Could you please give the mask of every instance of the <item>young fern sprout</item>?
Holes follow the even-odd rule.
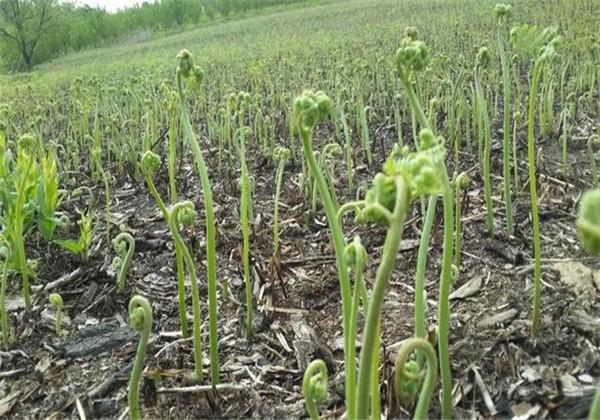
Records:
[[[344,251],[344,258],[348,268],[354,270],[354,288],[352,298],[352,309],[349,334],[352,340],[356,340],[359,309],[361,300],[364,313],[368,312],[369,308],[368,295],[366,286],[363,276],[367,261],[368,255],[361,241],[359,236],[355,236],[353,242],[347,245]],[[380,410],[380,400],[378,376],[379,356],[377,351],[373,357],[373,366],[371,382],[371,395],[372,417],[379,418]],[[359,214],[361,204],[355,203],[349,203],[348,209],[353,207]],[[341,208],[338,213],[338,217],[341,221],[345,209]],[[374,347],[379,348],[379,340],[377,340]]]
[[[124,291],[126,278],[128,275],[135,250],[135,241],[132,235],[127,232],[121,232],[112,241],[117,256],[113,259],[112,264],[113,268],[118,271],[117,278],[117,291],[120,293]]]
[[[415,188],[412,195],[429,194],[433,196],[442,194],[443,200],[444,236],[438,310],[438,325],[439,329],[438,346],[440,362],[440,373],[442,385],[442,418],[449,418],[452,414],[452,385],[448,343],[450,311],[449,298],[452,276],[453,230],[454,226],[453,217],[453,201],[452,192],[444,159],[446,153],[442,138],[435,137],[430,128],[426,128],[421,131],[419,150],[416,155],[421,157],[411,159],[414,163],[412,169],[414,180],[421,187]],[[428,127],[428,122],[417,96],[407,75],[411,71],[423,70],[427,65],[428,55],[426,44],[418,41],[405,30],[405,36],[396,55],[396,62],[401,80],[408,95],[410,105],[421,126]],[[422,329],[424,322],[424,300],[423,291],[419,291],[416,295],[415,313],[421,314],[421,318],[416,318],[416,328]],[[434,211],[436,201],[430,199],[428,205],[428,214]],[[363,409],[365,415],[367,410]]]
[[[169,218],[169,212],[156,187],[153,181],[155,175],[161,165],[161,161],[160,156],[150,151],[146,151],[142,157],[141,164],[141,169],[149,189],[166,222],[170,229]],[[185,267],[183,257],[183,253],[177,242],[175,242],[176,268],[177,272],[178,292],[178,302],[180,329],[184,338],[189,336],[188,324],[187,320],[185,298],[186,300],[185,289]]]
[[[377,174],[373,181],[373,186],[367,193],[364,206],[357,216],[357,222],[371,222],[382,225],[388,228],[380,265],[378,269],[366,319],[360,358],[360,367],[358,379],[356,416],[361,419],[369,416],[368,398],[372,380],[373,358],[377,350],[373,344],[378,342],[378,336],[382,305],[389,280],[401,242],[405,218],[412,200],[424,195],[443,193],[445,198],[445,212],[448,194],[450,198],[450,212],[452,208],[452,193],[447,191],[447,175],[444,176],[445,167],[443,162],[446,151],[440,138],[436,138],[429,129],[422,129],[420,136],[420,147],[418,152],[409,153],[405,148],[400,157],[393,156],[386,161],[382,173]],[[447,312],[440,312],[440,342],[447,326]],[[450,260],[451,264],[452,238],[453,224],[450,216]],[[443,271],[442,283],[449,283],[450,274]],[[447,355],[447,348],[440,347],[440,353]],[[446,297],[446,285],[440,294]]]
[[[454,264],[459,270],[461,265],[461,253],[462,231],[462,224],[461,217],[463,193],[470,183],[470,179],[465,172],[455,175],[453,182],[455,197],[455,210],[456,214],[455,219],[455,255]]]
[[[328,374],[326,365],[324,361],[320,359],[312,361],[306,369],[303,377],[302,390],[305,401],[305,406],[311,420],[318,420],[319,416],[318,405],[329,399],[328,384]]]
[[[419,390],[421,390],[417,404],[414,413],[414,419],[423,419],[427,418],[427,413],[437,378],[437,359],[435,351],[430,342],[422,338],[414,337],[403,343],[395,360],[394,386],[398,397],[400,401],[404,406],[408,406],[412,404]],[[427,371],[424,383],[422,380],[421,367],[417,361],[409,360],[410,355],[416,350],[425,355],[427,363]]]
[[[130,300],[129,307],[130,322],[133,328],[141,333],[133,367],[130,376],[128,390],[128,397],[129,413],[130,419],[135,420],[141,419],[139,404],[139,384],[141,377],[145,355],[147,350],[147,345],[151,331],[152,325],[152,309],[148,300],[142,296],[136,295]]]
[[[412,114],[423,128],[431,130],[431,121],[425,117],[425,113],[409,79],[410,72],[415,73],[426,68],[429,60],[429,54],[425,44],[416,40],[417,30],[411,27],[406,27],[401,45],[396,55],[396,64],[409,99]],[[426,338],[426,309],[425,286],[425,273],[430,236],[437,205],[437,196],[432,194],[429,198],[421,237],[419,245],[415,285],[415,333],[417,337]],[[417,359],[421,367],[424,362],[424,356],[419,351]],[[419,144],[415,139],[415,144],[419,149]]]
[[[424,71],[429,62],[429,53],[425,43],[416,39],[418,34],[415,28],[406,27],[404,35],[400,47],[396,53],[396,66],[400,78],[406,89],[411,109],[416,119],[423,128],[430,128],[429,121],[424,112],[419,102],[413,87],[413,79],[417,72]],[[416,135],[415,142],[417,142]]]
[[[358,314],[361,301],[364,309],[366,312],[368,309],[368,297],[366,285],[363,277],[368,257],[366,250],[362,244],[359,236],[355,236],[354,240],[344,248],[344,258],[348,268],[354,271],[354,287],[352,301],[351,329],[351,334],[355,336],[358,318]]]
[[[273,153],[273,159],[278,162],[277,166],[275,180],[276,178],[274,205],[273,228],[273,256],[278,257],[279,255],[279,203],[281,191],[281,187],[285,166],[291,156],[291,152],[288,148],[277,146]]]
[[[196,379],[201,382],[203,378],[202,359],[201,322],[200,313],[200,303],[198,281],[195,265],[190,253],[179,232],[179,224],[190,226],[194,224],[197,216],[193,203],[189,201],[185,201],[174,204],[169,213],[168,221],[172,236],[177,247],[181,250],[184,261],[189,273],[192,294],[193,328],[194,362]]]
[[[249,220],[251,217],[251,207],[250,184],[246,160],[246,153],[245,136],[247,127],[242,127],[238,130],[239,138],[239,143],[238,147],[240,156],[241,168],[241,175],[239,180],[241,193],[240,202],[240,212],[242,236],[242,259],[245,288],[246,314],[245,326],[247,339],[251,339],[252,333],[253,307],[252,298],[252,280],[250,270],[250,229]],[[243,115],[241,112],[240,123],[242,123]],[[247,105],[242,105],[242,110]],[[241,103],[245,104],[246,100]]]
[[[302,146],[309,170],[315,180],[324,208],[328,222],[336,259],[341,292],[342,308],[342,321],[344,337],[345,379],[345,393],[348,418],[355,418],[355,397],[356,393],[355,384],[356,379],[355,354],[355,345],[350,335],[350,324],[352,307],[351,296],[351,290],[349,274],[343,254],[346,244],[337,214],[337,206],[332,197],[330,188],[317,162],[313,148],[313,131],[316,125],[326,119],[331,109],[331,100],[326,94],[320,91],[305,91],[294,100],[294,125],[300,135]]]
[[[478,50],[474,72],[476,95],[477,95],[480,129],[479,137],[483,139],[484,148],[483,167],[484,195],[486,204],[487,224],[488,233],[492,236],[494,233],[494,220],[492,196],[491,177],[490,171],[491,157],[491,126],[487,106],[487,102],[481,86],[481,78],[480,71],[488,65],[490,61],[490,52],[485,46]]]
[[[574,100],[575,96],[573,92],[572,92],[567,95],[565,100],[566,102],[560,116],[562,121],[561,126],[562,131],[561,136],[562,164],[562,175],[564,180],[567,180],[568,169],[567,166],[567,143],[569,132],[569,123],[572,117],[572,110],[574,106]],[[600,143],[599,146],[600,149]]]
[[[530,84],[528,107],[528,129],[527,133],[528,143],[528,159],[532,225],[534,254],[534,290],[531,326],[531,333],[534,337],[538,329],[541,309],[541,243],[539,227],[539,221],[536,168],[535,125],[535,107],[537,94],[543,69],[547,63],[557,56],[556,50],[562,38],[557,34],[556,28],[548,28],[540,31],[534,26],[522,25],[511,30],[511,38],[517,49],[534,60],[533,69],[533,74]]]
[[[60,337],[62,333],[62,310],[64,305],[63,300],[61,295],[57,293],[54,293],[49,296],[49,302],[56,308],[55,329],[56,334]]]
[[[182,130],[187,143],[191,149],[196,163],[201,182],[203,196],[204,200],[206,235],[207,275],[209,311],[209,334],[211,382],[218,385],[220,376],[219,369],[218,338],[217,311],[216,264],[215,225],[212,192],[207,168],[197,139],[193,131],[188,112],[186,99],[183,88],[183,80],[187,79],[193,86],[199,84],[203,78],[203,70],[194,64],[192,55],[186,50],[182,50],[177,56],[177,64],[176,77]]]
[[[511,6],[504,4],[496,4],[494,8],[494,13],[496,20],[498,48],[501,62],[503,86],[503,180],[507,230],[509,235],[513,235],[514,231],[511,194],[510,153],[510,138],[511,94],[510,89],[511,85],[510,74],[511,76],[510,64],[505,51],[505,41],[502,35],[502,29],[511,14]],[[516,160],[513,164],[517,165]]]

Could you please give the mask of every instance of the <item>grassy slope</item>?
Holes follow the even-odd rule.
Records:
[[[189,48],[205,66],[225,66],[232,60],[242,59],[251,62],[292,52],[299,54],[328,53],[322,49],[354,48],[354,43],[380,44],[384,39],[391,40],[399,37],[405,25],[418,25],[424,33],[438,10],[440,14],[438,20],[450,15],[457,24],[464,21],[464,3],[471,4],[471,11],[484,16],[493,4],[493,0],[428,0],[424,2],[417,0],[340,0],[325,4],[296,9],[208,26],[137,44],[108,47],[69,55],[39,66],[33,74],[0,77],[3,86],[24,81],[34,81],[46,86],[69,79],[74,75],[119,75],[138,70],[147,72],[164,71],[173,66],[173,57],[180,48]]]
[[[0,77],[0,94],[9,95],[17,85],[34,82],[36,89],[52,88],[56,83],[66,82],[76,76],[118,77],[143,72],[162,79],[171,78],[175,54],[183,47],[192,51],[209,75],[217,75],[237,90],[236,81],[246,79],[238,73],[249,73],[253,64],[262,67],[260,75],[270,77],[282,69],[273,63],[284,59],[301,67],[305,55],[314,66],[316,54],[326,70],[335,60],[338,53],[355,54],[356,58],[379,51],[390,57],[406,25],[418,26],[421,35],[435,51],[443,53],[451,43],[459,43],[467,56],[472,55],[478,46],[487,44],[494,39],[491,11],[496,0],[332,0],[332,2],[299,9],[295,8],[271,14],[252,17],[204,27],[169,36],[132,45],[113,46],[69,55],[40,66],[31,74]],[[544,14],[534,12],[536,8],[552,7],[533,0],[514,1],[516,21],[527,21],[528,16]],[[307,86],[322,81],[322,77],[315,76],[313,81],[307,68],[304,80]],[[548,18],[555,24],[566,18],[547,13]]]

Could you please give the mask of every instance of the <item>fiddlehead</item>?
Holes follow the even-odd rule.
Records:
[[[426,339],[414,337],[406,341],[400,349],[395,361],[394,386],[398,397],[402,404],[407,405],[412,404],[420,388],[422,387],[414,414],[414,419],[422,419],[426,418],[429,405],[437,377],[437,360],[434,348]],[[410,355],[417,349],[425,355],[427,362],[427,371],[424,383],[422,383],[422,378],[419,365],[415,360],[409,360]]]
[[[430,123],[424,112],[422,107],[414,90],[412,79],[416,73],[425,69],[429,63],[429,53],[426,44],[416,39],[418,34],[414,28],[406,27],[404,35],[400,47],[396,53],[396,65],[400,78],[405,86],[413,114],[416,119],[422,128],[430,128]]]
[[[463,191],[470,185],[470,177],[464,172],[462,172],[455,176],[452,184],[453,184],[455,195],[455,210],[456,214],[455,219],[455,265],[459,270],[461,265],[462,237],[462,219],[461,221]]]
[[[295,127],[299,130],[301,134],[312,134],[312,131],[316,125],[318,123],[326,120],[331,110],[332,104],[331,100],[324,92],[320,91],[315,92],[311,91],[305,91],[304,93],[295,99],[294,106],[294,113]],[[312,137],[311,139],[311,147],[312,145]]]
[[[361,300],[364,313],[367,314],[369,310],[369,306],[367,289],[364,281],[363,274],[366,266],[368,255],[358,235],[356,235],[351,243],[347,245],[344,251],[344,256],[347,266],[353,270],[355,279],[352,302],[352,309],[350,325],[350,340],[356,340],[357,325],[359,310],[359,304]],[[375,352],[372,359],[371,392],[371,402],[372,418],[380,418],[380,399],[378,375],[379,356],[378,352]],[[379,332],[376,333],[377,339],[373,346],[379,348]],[[378,324],[377,329],[380,329]]]
[[[130,376],[128,393],[129,415],[132,420],[136,420],[141,419],[139,407],[139,383],[141,375],[148,342],[152,326],[152,309],[148,300],[142,296],[136,295],[130,300],[129,307],[130,322],[133,328],[141,333],[133,367]]]
[[[497,22],[497,24],[501,24],[503,20],[505,20],[511,13],[512,5],[502,4],[499,3],[494,6],[493,12]]]
[[[449,302],[449,297],[452,280],[451,270],[453,246],[453,199],[446,166],[444,161],[446,153],[443,138],[434,136],[407,73],[424,69],[427,65],[428,57],[425,45],[414,40],[412,36],[405,36],[396,55],[397,69],[406,92],[407,92],[413,113],[423,128],[420,134],[420,151],[404,164],[405,178],[410,182],[415,185],[411,186],[411,196],[418,196],[419,190],[423,193],[434,195],[442,195],[443,199],[444,227],[444,235],[438,311],[440,368],[442,387],[442,417],[450,417],[452,413],[452,384],[448,345],[450,311]],[[435,200],[430,200],[429,206],[435,206]],[[422,173],[418,170],[423,168]],[[411,47],[408,51],[404,49]]]
[[[278,162],[282,162],[280,161],[286,162],[290,160],[291,154],[290,150],[288,148],[280,146],[278,146],[274,149],[273,154],[273,159]]]
[[[546,28],[540,32],[536,26],[522,25],[511,29],[511,39],[516,48],[523,54],[534,59],[533,74],[530,84],[527,118],[528,125],[527,130],[527,141],[528,163],[530,193],[534,259],[533,298],[533,303],[531,327],[531,335],[536,336],[541,313],[541,239],[540,235],[536,169],[535,120],[536,99],[542,72],[546,63],[557,55],[555,48],[560,44],[561,40],[556,28]]]
[[[497,41],[501,64],[503,81],[503,181],[507,231],[510,236],[514,233],[513,211],[512,206],[510,171],[510,120],[511,98],[510,62],[507,58],[504,45],[505,41],[502,34],[502,26],[508,19],[511,13],[511,6],[504,4],[496,4],[494,8],[494,15],[496,20],[497,32]],[[515,161],[515,167],[519,166]]]
[[[329,398],[328,385],[328,377],[327,368],[323,360],[318,359],[311,362],[305,371],[303,378],[303,383],[302,387],[305,404],[307,411],[311,420],[315,420],[319,419],[318,405],[325,401]]]
[[[146,180],[149,189],[164,219],[168,222],[168,210],[155,185],[153,179],[157,173],[162,163],[160,156],[150,151],[146,151],[142,157],[140,164],[141,170]]]
[[[160,156],[153,152],[149,150],[144,153],[141,160],[140,164],[141,168],[143,174],[147,176],[154,177],[158,171],[162,163]]]
[[[353,242],[347,245],[344,250],[344,258],[348,267],[352,268],[354,271],[355,277],[352,307],[352,315],[351,322],[352,334],[356,334],[356,324],[358,317],[359,298],[362,302],[365,312],[368,311],[368,296],[366,286],[364,282],[363,275],[367,261],[368,255],[361,241],[359,236],[355,236]]]
[[[380,347],[374,345],[378,340],[382,306],[385,293],[401,242],[405,218],[411,200],[425,194],[439,194],[445,192],[445,187],[442,168],[445,151],[443,144],[429,129],[423,129],[420,136],[420,151],[411,153],[405,148],[401,157],[393,156],[386,161],[382,172],[375,177],[372,188],[367,192],[364,207],[356,220],[374,222],[388,227],[381,263],[378,269],[365,324],[361,354],[357,394],[357,417],[365,419],[368,415],[368,397],[372,383],[373,360]]]
[[[273,251],[273,255],[277,257],[279,254],[279,203],[281,191],[281,184],[282,182],[284,169],[287,162],[291,156],[291,151],[287,148],[277,146],[273,153],[273,159],[278,162],[276,173],[276,180],[274,204],[273,231],[273,240],[274,246]]]
[[[125,287],[125,281],[130,269],[133,256],[135,249],[135,241],[132,235],[127,232],[122,232],[113,239],[113,246],[117,255],[113,260],[112,265],[115,270],[118,270],[117,279],[117,285],[118,283],[117,291],[122,292]]]
[[[585,192],[581,200],[578,217],[576,221],[576,226],[583,248],[589,253],[595,255],[600,254],[600,189],[596,189]]]
[[[197,273],[193,259],[179,232],[179,227],[180,223],[190,227],[195,222],[197,215],[193,203],[189,201],[183,201],[172,206],[169,214],[168,221],[170,230],[177,248],[179,248],[182,254],[189,273],[192,297],[193,321],[193,330],[194,360],[196,377],[200,382],[203,378],[202,361],[202,346],[200,326],[200,302]]]
[[[154,183],[153,178],[158,171],[161,165],[161,161],[160,156],[150,151],[146,151],[142,157],[140,165],[143,174],[149,189],[165,221],[169,224],[169,212]],[[175,242],[176,263],[178,287],[178,302],[180,325],[183,337],[186,338],[189,336],[187,319],[186,315],[184,273],[185,270],[182,252],[177,242]]]
[[[478,105],[478,112],[481,125],[479,135],[479,142],[483,144],[484,153],[483,158],[483,173],[484,193],[486,212],[486,221],[489,236],[493,236],[494,232],[494,220],[491,179],[490,169],[491,163],[491,127],[487,101],[483,92],[481,84],[481,69],[487,67],[490,61],[490,51],[485,47],[481,47],[478,52],[476,59],[476,63],[474,71],[475,87]]]
[[[348,417],[353,419],[355,412],[355,347],[354,343],[350,339],[350,329],[349,324],[351,317],[351,287],[347,266],[342,254],[346,244],[336,213],[337,205],[333,199],[327,182],[317,162],[313,148],[312,141],[313,130],[317,123],[326,119],[332,107],[331,100],[322,92],[305,91],[295,100],[293,117],[295,129],[299,131],[302,142],[302,146],[310,172],[314,178],[322,200],[334,246],[341,292],[344,339],[344,354],[346,370],[345,388]]]
[[[216,258],[215,223],[212,193],[208,170],[200,146],[192,127],[183,89],[183,80],[187,79],[191,85],[197,85],[203,80],[204,74],[201,68],[195,65],[191,54],[186,50],[182,50],[177,56],[177,65],[176,74],[177,90],[179,97],[180,119],[182,129],[186,142],[192,151],[200,179],[204,201],[206,241],[207,276],[208,290],[209,316],[209,344],[211,380],[215,384],[220,382],[218,343],[216,267]]]
[[[398,66],[410,71],[421,71],[425,69],[429,61],[429,54],[425,43],[416,39],[416,34],[413,35],[407,34],[401,42],[401,47],[398,49],[396,57],[396,63]]]
[[[55,306],[56,310],[55,329],[57,336],[60,336],[62,331],[62,310],[64,306],[62,297],[59,293],[54,293],[49,296],[49,302]]]

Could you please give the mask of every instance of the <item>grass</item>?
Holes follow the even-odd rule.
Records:
[[[363,51],[375,48],[382,52],[395,50],[402,30],[407,25],[418,27],[422,38],[439,51],[447,50],[449,43],[465,43],[465,55],[474,54],[474,48],[467,48],[483,39],[492,40],[494,28],[488,19],[495,0],[422,1],[368,0],[334,1],[330,3],[289,10],[212,25],[134,44],[107,47],[69,55],[39,66],[32,73],[13,76],[0,76],[0,93],[29,82],[41,90],[51,89],[55,84],[67,83],[76,74],[82,76],[95,74],[99,77],[117,77],[139,71],[166,78],[170,75],[174,53],[185,47],[194,53],[198,61],[210,75],[221,74],[233,87],[244,77],[238,63],[243,63],[247,73],[251,64],[258,63],[272,75],[272,68],[294,56],[311,54],[312,58],[324,63],[335,61],[338,51],[354,51],[357,57],[363,56]],[[515,6],[515,15],[523,17],[541,15],[535,10],[545,6],[520,1]],[[304,81],[307,86],[316,86],[308,73]],[[443,30],[453,35],[444,37],[435,32]]]

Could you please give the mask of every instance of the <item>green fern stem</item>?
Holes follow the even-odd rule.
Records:
[[[528,114],[528,155],[529,177],[531,208],[534,254],[534,289],[531,333],[534,337],[537,331],[540,317],[541,307],[541,242],[539,228],[539,215],[538,206],[536,169],[535,165],[536,161],[535,138],[535,102],[541,74],[543,67],[543,62],[538,60],[534,65],[533,76],[529,93]]]
[[[185,294],[185,272],[183,256],[178,244],[175,242],[176,265],[178,285],[178,308],[181,334],[183,338],[189,337],[189,330],[186,313]],[[142,166],[142,171],[149,189],[165,221],[169,226],[169,213],[149,173]]]
[[[433,195],[429,198],[421,236],[419,245],[417,262],[415,286],[415,307],[414,311],[415,321],[415,335],[419,338],[426,338],[426,314],[427,306],[425,294],[425,275],[427,258],[434,216],[435,216],[437,203],[437,196]],[[419,351],[417,353],[417,359],[419,366],[423,366],[425,359],[425,355]]]
[[[133,367],[131,373],[129,382],[128,393],[129,415],[132,420],[141,420],[139,405],[139,384],[143,367],[143,364],[147,349],[147,345],[151,331],[152,325],[152,309],[148,300],[141,296],[134,296],[129,303],[129,313],[132,326],[141,334]]]
[[[245,154],[246,148],[244,137],[244,130],[239,130],[240,143],[239,147],[241,166],[241,191],[240,210],[242,237],[242,254],[243,272],[245,285],[246,311],[246,318],[245,322],[246,334],[247,339],[251,339],[252,333],[253,307],[252,298],[252,281],[250,271],[250,248],[249,237],[250,233],[249,220],[249,201],[250,201],[248,173]]]
[[[377,340],[378,326],[381,319],[381,311],[385,294],[400,246],[404,226],[404,222],[408,208],[409,196],[408,188],[403,178],[399,176],[395,179],[396,195],[394,210],[389,221],[389,225],[383,249],[381,262],[378,268],[366,319],[360,358],[358,382],[356,394],[356,418],[367,419],[369,412],[369,398],[371,386],[374,353],[380,349],[373,347]]]
[[[183,89],[183,78],[179,68],[176,73],[177,85],[177,89],[179,96],[180,113],[183,132],[188,145],[191,149],[196,163],[201,182],[203,196],[204,200],[206,236],[207,274],[208,291],[209,313],[209,335],[211,380],[213,384],[218,384],[220,380],[219,365],[218,342],[216,271],[215,219],[214,214],[212,192],[207,168],[198,142],[192,128],[187,108],[186,101]]]
[[[193,324],[193,334],[194,362],[196,379],[200,382],[203,380],[201,326],[200,303],[198,281],[195,265],[190,253],[179,232],[179,223],[178,212],[183,208],[192,206],[191,202],[178,202],[171,209],[168,219],[169,226],[175,243],[180,248],[184,260],[187,267],[190,279],[192,298]]]
[[[312,128],[300,127],[300,135],[303,148],[309,170],[314,178],[322,200],[334,246],[341,292],[342,308],[342,319],[344,338],[346,376],[345,381],[345,390],[348,418],[355,419],[355,397],[356,393],[355,384],[356,378],[355,355],[355,343],[350,341],[350,323],[352,309],[350,280],[347,266],[344,260],[343,253],[346,244],[343,235],[336,213],[337,204],[333,201],[329,187],[317,162],[312,146]]]
[[[507,234],[514,235],[513,211],[512,207],[511,190],[510,155],[510,129],[511,83],[510,78],[511,72],[505,51],[504,42],[501,31],[501,26],[497,24],[497,38],[500,58],[502,71],[503,85],[503,179]]]

